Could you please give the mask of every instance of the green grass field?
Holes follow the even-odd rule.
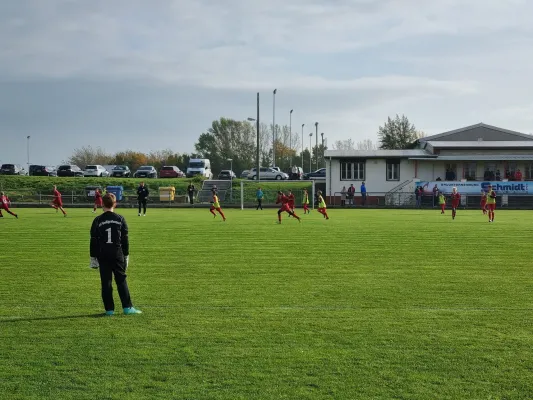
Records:
[[[226,210],[228,222],[213,219],[207,210],[149,210],[147,217],[137,217],[133,209],[122,210],[130,225],[131,254],[128,278],[134,305],[144,311],[143,315],[103,317],[98,272],[88,268],[89,227],[93,217],[89,210],[70,210],[66,219],[49,209],[20,209],[20,220],[7,216],[0,220],[0,398],[5,399],[449,399],[525,399],[533,397],[533,268],[531,258],[532,212],[497,211],[495,224],[489,224],[480,211],[460,211],[456,221],[435,211],[395,210],[332,210],[329,222],[316,213],[304,216],[301,224],[285,217],[282,225],[276,225],[275,210]]]

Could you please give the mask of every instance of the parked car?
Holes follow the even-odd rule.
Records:
[[[270,167],[260,167],[260,180],[288,180],[289,176],[285,173]],[[248,179],[255,180],[257,179],[257,175],[256,168],[253,168],[248,176]]]
[[[112,177],[131,177],[131,172],[128,166],[122,165],[117,165],[112,169],[111,174]]]
[[[176,166],[163,166],[161,169],[159,174],[160,178],[180,178],[185,177],[185,173],[182,171]]]
[[[245,179],[247,179],[249,174],[250,174],[251,171],[249,170],[245,170],[241,172],[240,178]]]
[[[32,176],[57,176],[57,172],[54,167],[50,166],[36,165],[30,165],[29,170],[29,175]]]
[[[76,165],[62,165],[58,167],[57,172],[57,176],[60,177],[83,177],[84,175],[83,171]]]
[[[14,164],[2,164],[0,168],[0,174],[5,175],[27,175],[27,171],[22,167],[20,165]]]
[[[87,165],[84,172],[84,176],[89,177],[108,177],[109,173],[103,166],[99,165]]]
[[[304,179],[311,180],[321,179],[325,179],[326,177],[326,168],[322,168],[312,172],[308,173],[304,175]]]
[[[235,173],[231,170],[223,170],[219,173],[218,178],[218,179],[223,180],[229,180],[236,179],[237,177]]]
[[[289,179],[294,180],[299,180],[303,179],[304,175],[303,169],[301,167],[293,166],[288,170]]]
[[[138,168],[138,169],[134,174],[135,179],[136,178],[157,178],[157,173],[156,169],[152,166],[142,166]]]

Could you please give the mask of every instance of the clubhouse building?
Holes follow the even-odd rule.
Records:
[[[432,194],[435,187],[448,194],[455,185],[461,193],[478,197],[490,182],[501,195],[533,195],[533,136],[480,123],[475,125],[423,138],[416,142],[413,149],[405,150],[340,151],[336,150],[326,150],[325,157],[327,172],[325,186],[327,195],[331,204],[340,204],[341,190],[353,184],[356,189],[356,197],[360,195],[360,185],[364,180],[367,190],[370,204],[401,203],[389,205],[402,205],[402,197],[394,193],[414,193],[417,187],[421,186],[426,194]]]

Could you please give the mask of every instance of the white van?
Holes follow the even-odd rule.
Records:
[[[200,175],[209,179],[213,179],[213,174],[211,170],[210,159],[198,159],[194,158],[189,160],[189,164],[186,173],[187,178],[193,177],[197,175]]]

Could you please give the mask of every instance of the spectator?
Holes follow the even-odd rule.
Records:
[[[422,195],[423,191],[422,187],[418,186],[415,190],[416,203],[416,207],[419,208],[421,207]]]
[[[438,203],[439,190],[437,184],[435,184],[433,190],[433,207],[435,207]]]
[[[522,175],[522,171],[521,173],[520,169],[517,169],[515,173],[515,180],[518,181],[522,181],[523,176]]]
[[[496,170],[496,174],[495,176],[497,181],[501,181],[501,175],[499,170],[500,169]]]
[[[439,177],[441,176],[437,177],[436,181],[441,181],[443,180]]]
[[[365,182],[363,181],[360,188],[361,196],[362,200],[361,201],[362,206],[364,206],[366,203],[367,192],[365,184]]]
[[[341,205],[343,208],[346,204],[346,192],[347,194],[346,188],[344,185],[341,191]]]
[[[190,182],[187,188],[187,191],[189,199],[190,204],[193,205],[194,203],[194,199],[195,187],[192,182]]]
[[[355,192],[355,188],[354,187],[352,183],[348,189],[347,193],[348,205],[352,205],[352,207],[354,203],[353,202]]]
[[[257,202],[258,203],[256,209],[257,210],[259,210],[259,207],[262,211],[263,210],[262,206],[262,202],[263,200],[264,194],[261,188],[259,187],[257,190],[256,194]]]

